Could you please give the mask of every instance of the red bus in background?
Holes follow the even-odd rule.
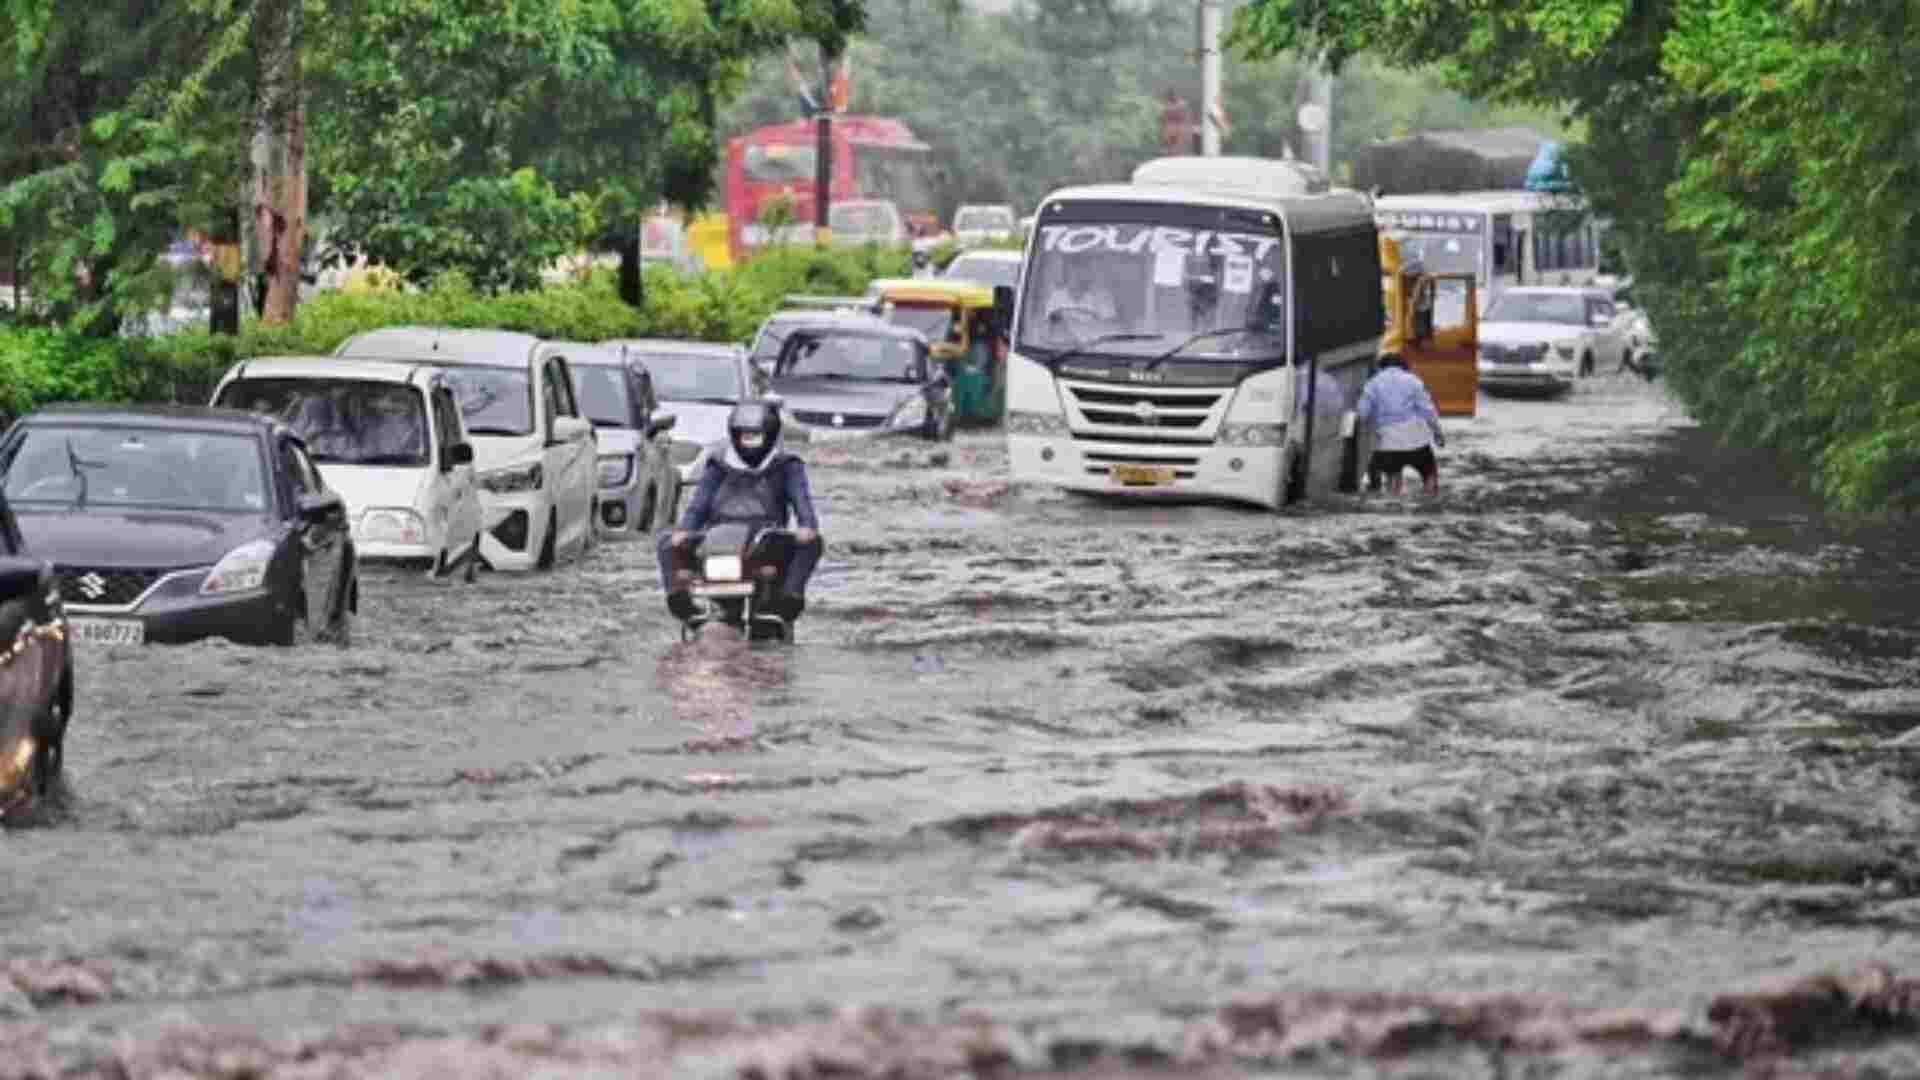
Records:
[[[760,221],[764,203],[783,192],[791,202],[795,224],[790,239],[811,242],[813,227],[817,136],[814,120],[798,120],[753,130],[728,141],[725,189],[732,252],[736,260],[772,238]],[[831,199],[884,199],[894,201],[917,237],[938,232],[930,149],[902,122],[886,117],[843,115],[834,117],[831,126],[832,164]]]

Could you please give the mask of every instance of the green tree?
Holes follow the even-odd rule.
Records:
[[[1433,4],[1418,0],[1253,0],[1236,21],[1234,40],[1257,56],[1299,51],[1340,64],[1369,49],[1406,68],[1438,65],[1454,87],[1481,97],[1565,108],[1586,133],[1571,155],[1575,176],[1596,209],[1613,218],[1623,252],[1659,331],[1671,382],[1693,414],[1732,440],[1779,449],[1804,467],[1815,489],[1845,508],[1920,507],[1920,312],[1911,305],[1920,239],[1920,159],[1911,55],[1920,38],[1920,2],[1904,0],[1870,4],[1807,0],[1785,5],[1759,0],[1536,0],[1499,5]]]

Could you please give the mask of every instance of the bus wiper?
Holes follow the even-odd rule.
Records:
[[[1046,363],[1050,370],[1057,371],[1059,365],[1069,359],[1081,356],[1090,356],[1089,351],[1101,345],[1127,341],[1158,340],[1166,335],[1147,332],[1121,331],[1100,335],[1088,341],[1078,342],[1069,347],[1052,352]]]
[[[1194,334],[1173,348],[1151,360],[1144,366],[1144,370],[1153,370],[1165,361],[1172,358],[1190,346],[1211,338],[1233,334],[1241,334],[1253,332],[1257,328],[1243,327],[1232,327],[1216,328]]]

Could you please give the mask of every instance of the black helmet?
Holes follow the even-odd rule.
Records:
[[[765,402],[743,402],[735,406],[728,420],[728,433],[731,444],[738,455],[751,468],[757,468],[778,442],[781,429],[781,420],[777,404]]]

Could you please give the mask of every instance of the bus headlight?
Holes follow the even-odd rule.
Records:
[[[1253,447],[1274,447],[1285,445],[1287,428],[1285,424],[1255,423],[1229,423],[1222,426],[1218,441],[1221,445]]]
[[[1065,436],[1068,430],[1065,419],[1059,412],[1041,412],[1019,411],[1008,409],[1005,418],[1005,431],[1011,435],[1044,436]]]

